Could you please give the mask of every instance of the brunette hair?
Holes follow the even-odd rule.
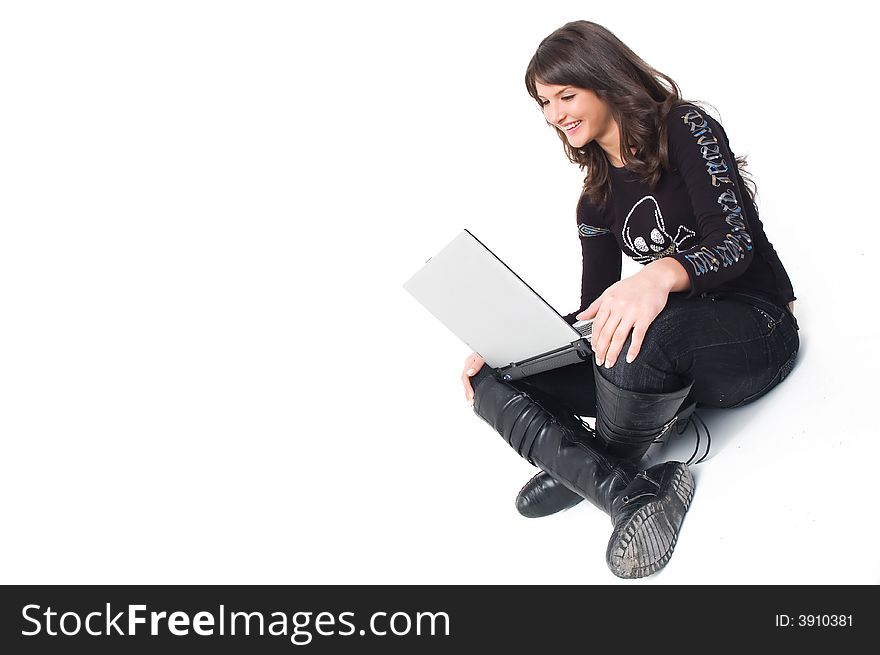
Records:
[[[683,103],[690,103],[705,110],[704,102],[682,99],[679,87],[671,78],[650,66],[605,27],[589,21],[581,20],[564,24],[542,40],[527,67],[525,81],[528,92],[543,111],[543,104],[537,93],[536,82],[552,85],[569,85],[591,90],[609,106],[610,111],[620,130],[620,157],[627,169],[635,173],[653,189],[664,170],[669,168],[666,120],[675,107]],[[551,125],[561,140],[567,157],[585,171],[583,193],[589,201],[601,207],[605,205],[610,191],[609,162],[599,144],[593,140],[581,148],[572,148],[561,128]],[[736,156],[736,164],[754,204],[757,190],[746,168],[746,157]]]

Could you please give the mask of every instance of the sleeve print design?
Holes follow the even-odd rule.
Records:
[[[724,219],[731,230],[721,242],[710,247],[702,246],[692,253],[683,254],[683,258],[693,267],[696,277],[711,272],[717,272],[723,267],[728,267],[745,258],[747,253],[753,249],[752,240],[748,232],[741,205],[737,201],[734,182],[728,174],[730,170],[722,155],[718,140],[704,117],[696,110],[690,109],[681,118],[689,128],[692,136],[705,162],[706,172],[712,187],[720,189],[717,201],[724,213]]]
[[[585,237],[591,237],[598,236],[610,233],[610,229],[596,227],[583,223],[579,223],[578,228],[580,236]]]
[[[680,225],[674,238],[667,233],[665,223],[657,201],[653,196],[649,195],[639,200],[631,209],[623,224],[621,237],[624,243],[631,251],[630,258],[640,264],[646,264],[655,260],[686,249],[682,245],[685,240],[696,236],[695,232],[684,225]]]

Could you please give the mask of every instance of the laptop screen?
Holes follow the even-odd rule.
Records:
[[[582,336],[557,312],[471,233],[465,229],[420,269],[404,286],[424,307],[495,369],[571,344]]]

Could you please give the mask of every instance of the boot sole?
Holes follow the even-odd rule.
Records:
[[[664,567],[671,557],[677,541],[679,531],[694,494],[695,484],[687,465],[681,464],[676,470],[662,496],[642,507],[619,529],[619,539],[609,544],[607,561],[610,569],[618,577],[631,579],[649,576]],[[674,525],[666,508],[681,517]]]

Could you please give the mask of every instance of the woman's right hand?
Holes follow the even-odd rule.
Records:
[[[485,363],[483,358],[475,352],[466,358],[462,378],[463,385],[465,390],[466,399],[473,408],[474,402],[474,394],[473,389],[470,383],[470,378],[478,372]]]

